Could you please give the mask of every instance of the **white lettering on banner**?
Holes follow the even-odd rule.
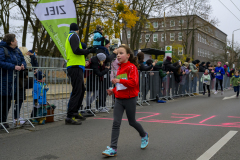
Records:
[[[40,21],[56,19],[72,18],[76,18],[76,14],[75,7],[74,5],[69,5],[69,0],[63,0],[65,1],[60,1],[45,3],[41,3],[37,4],[37,5],[34,12],[36,14]],[[44,11],[42,10],[45,9]]]

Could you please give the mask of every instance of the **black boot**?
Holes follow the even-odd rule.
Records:
[[[208,97],[210,97],[210,93],[208,93]]]
[[[65,124],[68,125],[80,125],[83,123],[78,121],[75,119],[75,117],[72,118],[66,118],[65,120]]]

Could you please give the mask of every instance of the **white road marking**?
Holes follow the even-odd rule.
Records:
[[[202,155],[196,160],[208,160],[212,157],[227,143],[238,131],[229,131],[228,133],[217,142],[209,149]]]
[[[236,98],[236,95],[234,95],[230,97],[224,97],[223,100],[231,99]]]

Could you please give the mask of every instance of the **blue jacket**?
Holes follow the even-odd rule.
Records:
[[[23,64],[26,69],[26,63],[22,54],[20,50],[17,48],[14,49],[9,46],[6,42],[2,41],[0,43],[0,93],[2,96],[11,95],[12,95],[13,77],[14,79],[13,75],[14,71],[16,73],[18,72],[14,70],[16,65],[20,66]],[[1,47],[6,47],[8,50],[8,56],[5,56],[5,53],[3,48]],[[16,83],[16,78],[14,81],[14,93],[16,93],[16,88],[17,90]],[[2,79],[1,77],[2,75]]]
[[[215,68],[216,78],[222,80],[223,78],[224,73],[225,74],[224,68],[222,67],[217,67]],[[220,73],[219,71],[220,69]]]
[[[38,100],[39,105],[46,105],[47,103],[47,92],[49,89],[50,88],[46,88],[46,84],[44,83],[39,82],[36,80],[34,80],[33,93],[33,98],[34,100]]]
[[[39,65],[37,61],[37,59],[35,55],[30,55],[32,67],[39,67]]]
[[[101,32],[97,31],[94,32],[94,37],[93,46],[101,46],[101,43],[104,39],[104,37],[103,37]]]

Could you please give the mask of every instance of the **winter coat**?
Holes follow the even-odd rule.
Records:
[[[175,82],[180,83],[181,81],[181,76],[183,76],[182,72],[180,72],[179,74],[178,69],[177,69],[173,70],[173,71],[175,79]],[[177,62],[172,65],[175,67],[179,66],[178,65],[177,63],[179,62]]]
[[[216,77],[217,79],[222,80],[223,78],[224,73],[225,74],[224,68],[222,67],[216,67],[215,69]],[[220,73],[219,71],[220,69]]]
[[[117,74],[117,78],[120,79],[120,83],[116,84],[116,86],[113,90],[114,93],[116,98],[123,99],[128,99],[133,98],[138,96],[139,90],[139,76],[137,67],[133,64],[128,61],[127,63],[123,63],[119,65],[118,73]],[[117,87],[118,85],[121,85],[122,87],[124,89],[118,90]],[[126,87],[125,90],[123,87]]]
[[[26,63],[22,54],[20,50],[17,48],[14,49],[9,46],[6,42],[2,41],[0,43],[0,87],[1,85],[0,93],[2,96],[11,95],[12,95],[13,77],[15,72],[16,73],[19,71],[15,71],[15,66],[20,66],[23,64],[26,69]],[[6,47],[8,51],[8,56],[6,56],[3,48],[1,47]],[[14,81],[14,93],[16,93],[16,84],[17,86],[16,79]]]
[[[204,73],[207,68],[205,67],[207,66],[203,66],[202,63],[199,67],[199,72],[203,72]]]
[[[30,55],[32,67],[39,67],[39,65],[37,59],[35,55]]]
[[[198,70],[196,66],[192,63],[189,63],[189,67],[191,71],[192,75],[196,77],[197,75]]]
[[[33,93],[33,98],[34,100],[38,100],[39,105],[46,105],[47,103],[47,91],[50,89],[48,88],[47,87],[46,83],[39,82],[36,80],[34,80]]]
[[[209,74],[205,75],[204,73],[201,78],[201,82],[206,83],[204,84],[210,85],[211,78]]]
[[[181,68],[181,72],[185,72],[185,75],[182,76],[182,81],[181,79],[180,85],[185,85],[187,78],[189,78],[189,74],[190,74],[189,70],[186,66],[182,66]]]
[[[230,67],[228,65],[224,65],[224,69],[227,76],[230,77],[230,74],[229,76],[230,72]]]
[[[116,60],[117,55],[115,54],[108,55],[105,51],[106,50],[100,49],[97,50],[97,54],[100,53],[104,53],[106,55],[106,59],[104,63],[105,63],[106,66],[108,64],[106,63],[111,63],[115,58]]]
[[[170,71],[168,72],[174,72],[174,71],[179,69],[181,66],[180,65],[174,66],[173,66],[172,62],[171,62],[167,60],[166,59],[163,63],[165,70],[166,72]]]
[[[103,62],[103,66],[100,65],[100,61],[98,60],[97,56],[95,56],[91,58],[90,70],[91,69],[93,70],[89,72],[89,76],[88,76],[86,81],[87,85],[87,91],[93,91],[98,90],[99,86],[99,84],[101,81],[102,83],[104,79],[104,75],[106,75],[108,73],[109,69],[105,68],[105,64]]]
[[[115,77],[116,79],[117,73],[117,71],[119,67],[119,63],[117,59],[114,59],[116,60],[112,62],[111,65],[111,71],[112,69],[110,76],[110,80],[112,81]]]
[[[94,32],[94,38],[93,36],[94,41],[93,42],[93,46],[101,46],[101,42],[106,38],[104,37],[103,37],[101,32],[97,31]]]
[[[152,64],[151,66],[147,66],[143,64],[145,63],[139,61],[138,62],[140,65],[140,71],[149,71],[153,68]]]
[[[231,83],[234,87],[239,86],[239,83],[237,82],[240,82],[240,77],[236,78],[235,75],[230,79],[230,85]]]
[[[159,75],[162,79],[163,78],[167,75],[165,71],[164,73],[161,67],[159,70]],[[157,64],[157,66],[162,67],[163,63],[162,61],[158,61],[160,62],[157,62],[156,66]]]

